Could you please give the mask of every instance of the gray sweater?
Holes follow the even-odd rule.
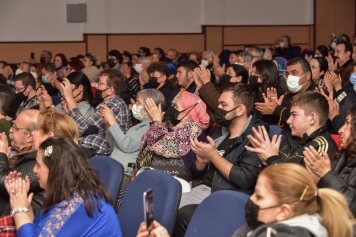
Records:
[[[132,127],[124,134],[117,123],[111,126],[107,132],[107,136],[109,143],[110,148],[114,149],[110,156],[121,163],[124,167],[125,172],[129,175],[131,175],[131,172],[127,172],[128,163],[135,163],[140,150],[141,140],[142,136],[147,132],[150,126],[148,118],[144,118],[141,122],[136,125]]]
[[[96,108],[91,107],[91,106],[88,102],[84,101],[80,101],[82,102],[77,103],[77,106],[80,112],[85,119],[87,119],[94,113],[94,109]],[[61,104],[58,104],[55,108],[57,112],[64,113],[66,112],[62,109],[62,108]]]

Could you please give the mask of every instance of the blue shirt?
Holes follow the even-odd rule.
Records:
[[[18,229],[17,234],[18,237],[29,237],[43,235],[43,236],[52,235],[59,237],[67,237],[74,236],[78,237],[91,236],[120,237],[122,237],[121,229],[118,218],[112,206],[101,198],[100,207],[100,212],[95,210],[93,217],[88,216],[85,207],[85,202],[81,202],[78,206],[72,205],[72,198],[69,207],[63,206],[63,202],[55,205],[45,215],[43,209],[38,217],[34,219],[34,224],[30,223],[23,225]],[[58,224],[60,227],[56,228]],[[73,212],[68,215],[68,213]],[[60,224],[64,222],[64,224]]]

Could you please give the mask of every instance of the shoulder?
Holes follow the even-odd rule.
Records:
[[[249,237],[264,237],[268,235],[266,234],[271,232],[269,231],[275,231],[277,234],[277,236],[294,237],[301,237],[299,236],[308,237],[312,237],[313,235],[305,228],[298,226],[291,226],[284,224],[272,224],[270,225],[264,225],[259,227],[250,234]]]

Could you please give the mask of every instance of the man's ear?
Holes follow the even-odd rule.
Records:
[[[318,116],[313,112],[311,112],[309,116],[310,124],[310,125],[314,125],[317,121],[318,120]]]
[[[189,79],[193,78],[193,70],[192,70],[188,72],[188,77]]]
[[[309,70],[306,75],[307,79],[307,80],[311,80],[311,72]]]
[[[235,114],[236,112],[236,116],[240,117],[244,114],[246,113],[246,106],[243,104],[239,104],[241,105],[237,108]]]

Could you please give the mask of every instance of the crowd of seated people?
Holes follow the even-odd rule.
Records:
[[[108,52],[105,62],[92,53],[70,58],[60,52],[53,57],[51,52],[44,50],[39,61],[24,61],[14,68],[5,61],[0,61],[0,228],[5,219],[10,231],[20,236],[78,236],[82,235],[101,236],[122,236],[120,225],[114,207],[119,208],[89,161],[94,156],[108,156],[120,163],[124,171],[124,180],[120,191],[119,204],[139,171],[148,167],[171,174],[189,186],[189,190],[182,193],[172,233],[155,220],[150,227],[143,223],[137,227],[137,236],[184,236],[195,211],[204,200],[216,191],[231,190],[249,195],[244,214],[247,225],[237,229],[233,236],[263,236],[270,227],[289,236],[356,236],[356,183],[356,65],[354,48],[347,34],[333,37],[330,46],[321,45],[304,54],[288,35],[284,35],[267,49],[248,44],[242,50],[221,53],[212,51],[179,53],[177,49],[171,48],[166,51],[159,47],[152,49],[141,46],[135,54],[114,49]]]

